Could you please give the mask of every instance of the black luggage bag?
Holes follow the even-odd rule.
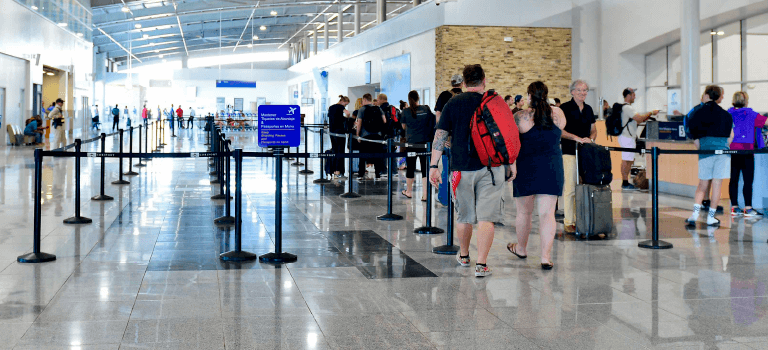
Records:
[[[612,200],[612,192],[610,188],[610,180],[604,184],[582,184],[577,180],[575,199],[576,205],[576,234],[577,238],[587,238],[601,234],[607,235],[611,233],[613,229]],[[577,174],[580,174],[579,169],[583,169],[582,165],[589,162],[593,159],[602,159],[601,156],[595,156],[596,152],[583,152],[586,150],[594,150],[599,148],[608,153],[608,151],[595,145],[588,145],[577,145],[576,153],[577,163]],[[588,174],[601,173],[600,179],[612,178],[612,176],[607,176],[601,171],[587,171]],[[598,176],[589,178],[594,181]],[[610,155],[608,155],[608,165],[610,162]],[[608,175],[610,175],[610,164],[608,170]],[[582,152],[582,158],[580,158],[580,152]]]
[[[578,173],[582,179],[582,183],[593,185],[607,185],[611,183],[612,179],[611,159],[610,152],[603,147],[595,144],[582,144],[577,146],[577,163]]]

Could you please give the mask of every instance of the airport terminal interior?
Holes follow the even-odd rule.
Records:
[[[732,155],[706,148],[688,129],[705,108],[731,110],[735,130],[737,110],[750,108],[763,124],[768,110],[768,0],[0,0],[0,253],[0,349],[768,349],[768,191],[768,128],[757,122],[747,128],[753,143]],[[536,197],[539,205],[557,197],[553,210],[533,210],[526,259],[520,259],[521,210],[514,183],[495,178],[493,195],[477,195],[478,217],[497,209],[479,204],[491,197],[501,198],[500,221],[475,225],[466,266],[458,253],[466,208],[455,173],[451,188],[445,156],[437,163],[427,145],[405,148],[405,135],[376,143],[370,135],[358,140],[352,116],[370,98],[386,112],[394,105],[403,121],[414,102],[436,112],[452,110],[450,88],[472,89],[464,66],[480,64],[485,72],[485,89],[493,89],[521,114],[535,105],[592,106],[586,136],[608,161],[608,183],[576,185],[576,189],[607,192],[607,203],[576,193],[575,208],[564,205],[567,196]],[[753,160],[751,193],[743,175],[714,181],[704,196],[713,201],[689,224],[706,158],[735,160],[747,153]],[[611,117],[626,112],[629,103],[638,116],[630,148],[626,137],[611,135]],[[403,162],[415,153],[434,160],[444,184],[433,186],[419,161],[412,181]],[[549,87],[546,101],[528,95],[537,80]],[[517,176],[558,167],[535,164],[517,167]],[[344,131],[334,130],[334,118],[347,114]],[[555,221],[551,251],[547,252],[549,231],[551,215]],[[486,242],[488,273],[478,263]],[[581,167],[582,181],[596,168]],[[715,166],[714,172],[731,173],[727,166]],[[709,225],[708,213],[720,223]]]

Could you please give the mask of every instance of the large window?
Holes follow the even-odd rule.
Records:
[[[714,83],[724,88],[724,96],[721,106],[726,109],[731,107],[733,93],[744,90],[750,95],[749,107],[760,113],[768,113],[768,64],[765,63],[768,58],[768,13],[714,28],[709,28],[701,33],[700,58],[700,90],[703,94],[705,86]],[[681,81],[681,47],[679,41],[646,55],[645,63],[646,81],[646,109],[665,109],[667,96],[661,93],[668,88],[679,88]]]
[[[88,41],[92,41],[92,13],[76,0],[14,0],[47,18],[63,28]]]

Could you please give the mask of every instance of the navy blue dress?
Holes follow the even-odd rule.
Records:
[[[546,128],[536,125],[527,132],[520,134],[521,148],[516,162],[517,166],[517,175],[513,182],[513,197],[522,197],[534,195],[547,195],[562,196],[564,181],[564,175],[562,153],[560,146],[562,130],[555,125]]]

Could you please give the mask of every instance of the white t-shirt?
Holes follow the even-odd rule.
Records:
[[[627,104],[622,107],[622,126],[626,125],[622,132],[622,135],[631,138],[636,139],[638,135],[637,132],[638,125],[636,121],[632,119],[637,113],[635,109],[631,105]]]
[[[195,117],[195,111],[194,109],[190,109],[189,115],[192,117]]]

